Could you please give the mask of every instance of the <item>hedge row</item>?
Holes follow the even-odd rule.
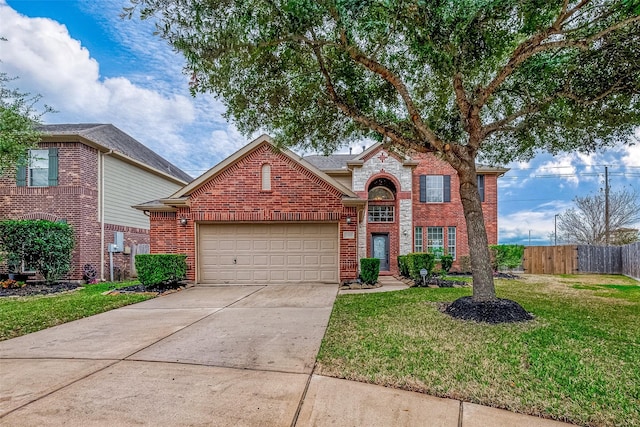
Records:
[[[186,273],[187,267],[185,254],[138,254],[135,258],[135,264],[139,280],[144,286],[165,285],[174,284],[186,278]]]

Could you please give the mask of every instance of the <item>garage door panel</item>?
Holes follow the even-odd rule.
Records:
[[[269,242],[269,247],[271,251],[282,251],[286,248],[286,244],[284,240],[273,240]]]
[[[205,283],[252,283],[319,282],[338,283],[338,239],[337,224],[290,224],[233,224],[199,225],[198,230],[199,247],[198,254],[199,281]]]

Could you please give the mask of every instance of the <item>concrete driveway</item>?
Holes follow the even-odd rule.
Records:
[[[264,286],[198,286],[173,294],[76,321],[0,343],[0,425],[23,426],[61,425],[73,426],[144,425],[169,426],[186,425],[289,426],[296,419],[330,315],[337,290],[336,285]]]
[[[565,424],[450,399],[444,399],[407,391],[313,375],[313,366],[337,293],[337,286],[319,285],[271,286],[200,286],[0,343],[0,426],[327,426],[375,426],[511,427],[560,427]]]

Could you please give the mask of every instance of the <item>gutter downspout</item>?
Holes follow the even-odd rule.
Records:
[[[108,152],[104,153],[101,152],[99,164],[100,184],[100,195],[99,199],[100,207],[100,241],[101,239],[100,248],[100,280],[105,282],[105,223],[104,219],[105,207],[105,182],[104,175],[105,171],[104,166],[104,157],[113,153],[113,150],[109,150]]]

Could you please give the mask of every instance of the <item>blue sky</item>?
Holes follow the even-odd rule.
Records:
[[[241,135],[223,116],[224,105],[210,96],[191,97],[188,91],[188,77],[182,73],[183,59],[156,36],[151,22],[120,19],[119,15],[129,3],[125,0],[0,0],[0,35],[8,40],[0,43],[0,70],[18,78],[14,85],[24,91],[42,95],[45,102],[59,111],[44,117],[44,123],[112,123],[195,177],[199,175],[247,143],[252,138]],[[613,191],[628,187],[640,193],[640,146],[621,141],[621,146],[588,156],[572,153],[555,157],[542,153],[529,162],[509,164],[511,170],[499,182],[499,243],[549,244],[554,227],[554,216],[571,207],[573,198],[596,192],[603,188],[604,167],[608,165],[610,186]],[[358,152],[362,144],[355,143],[353,152]],[[640,129],[635,139],[640,139]]]

